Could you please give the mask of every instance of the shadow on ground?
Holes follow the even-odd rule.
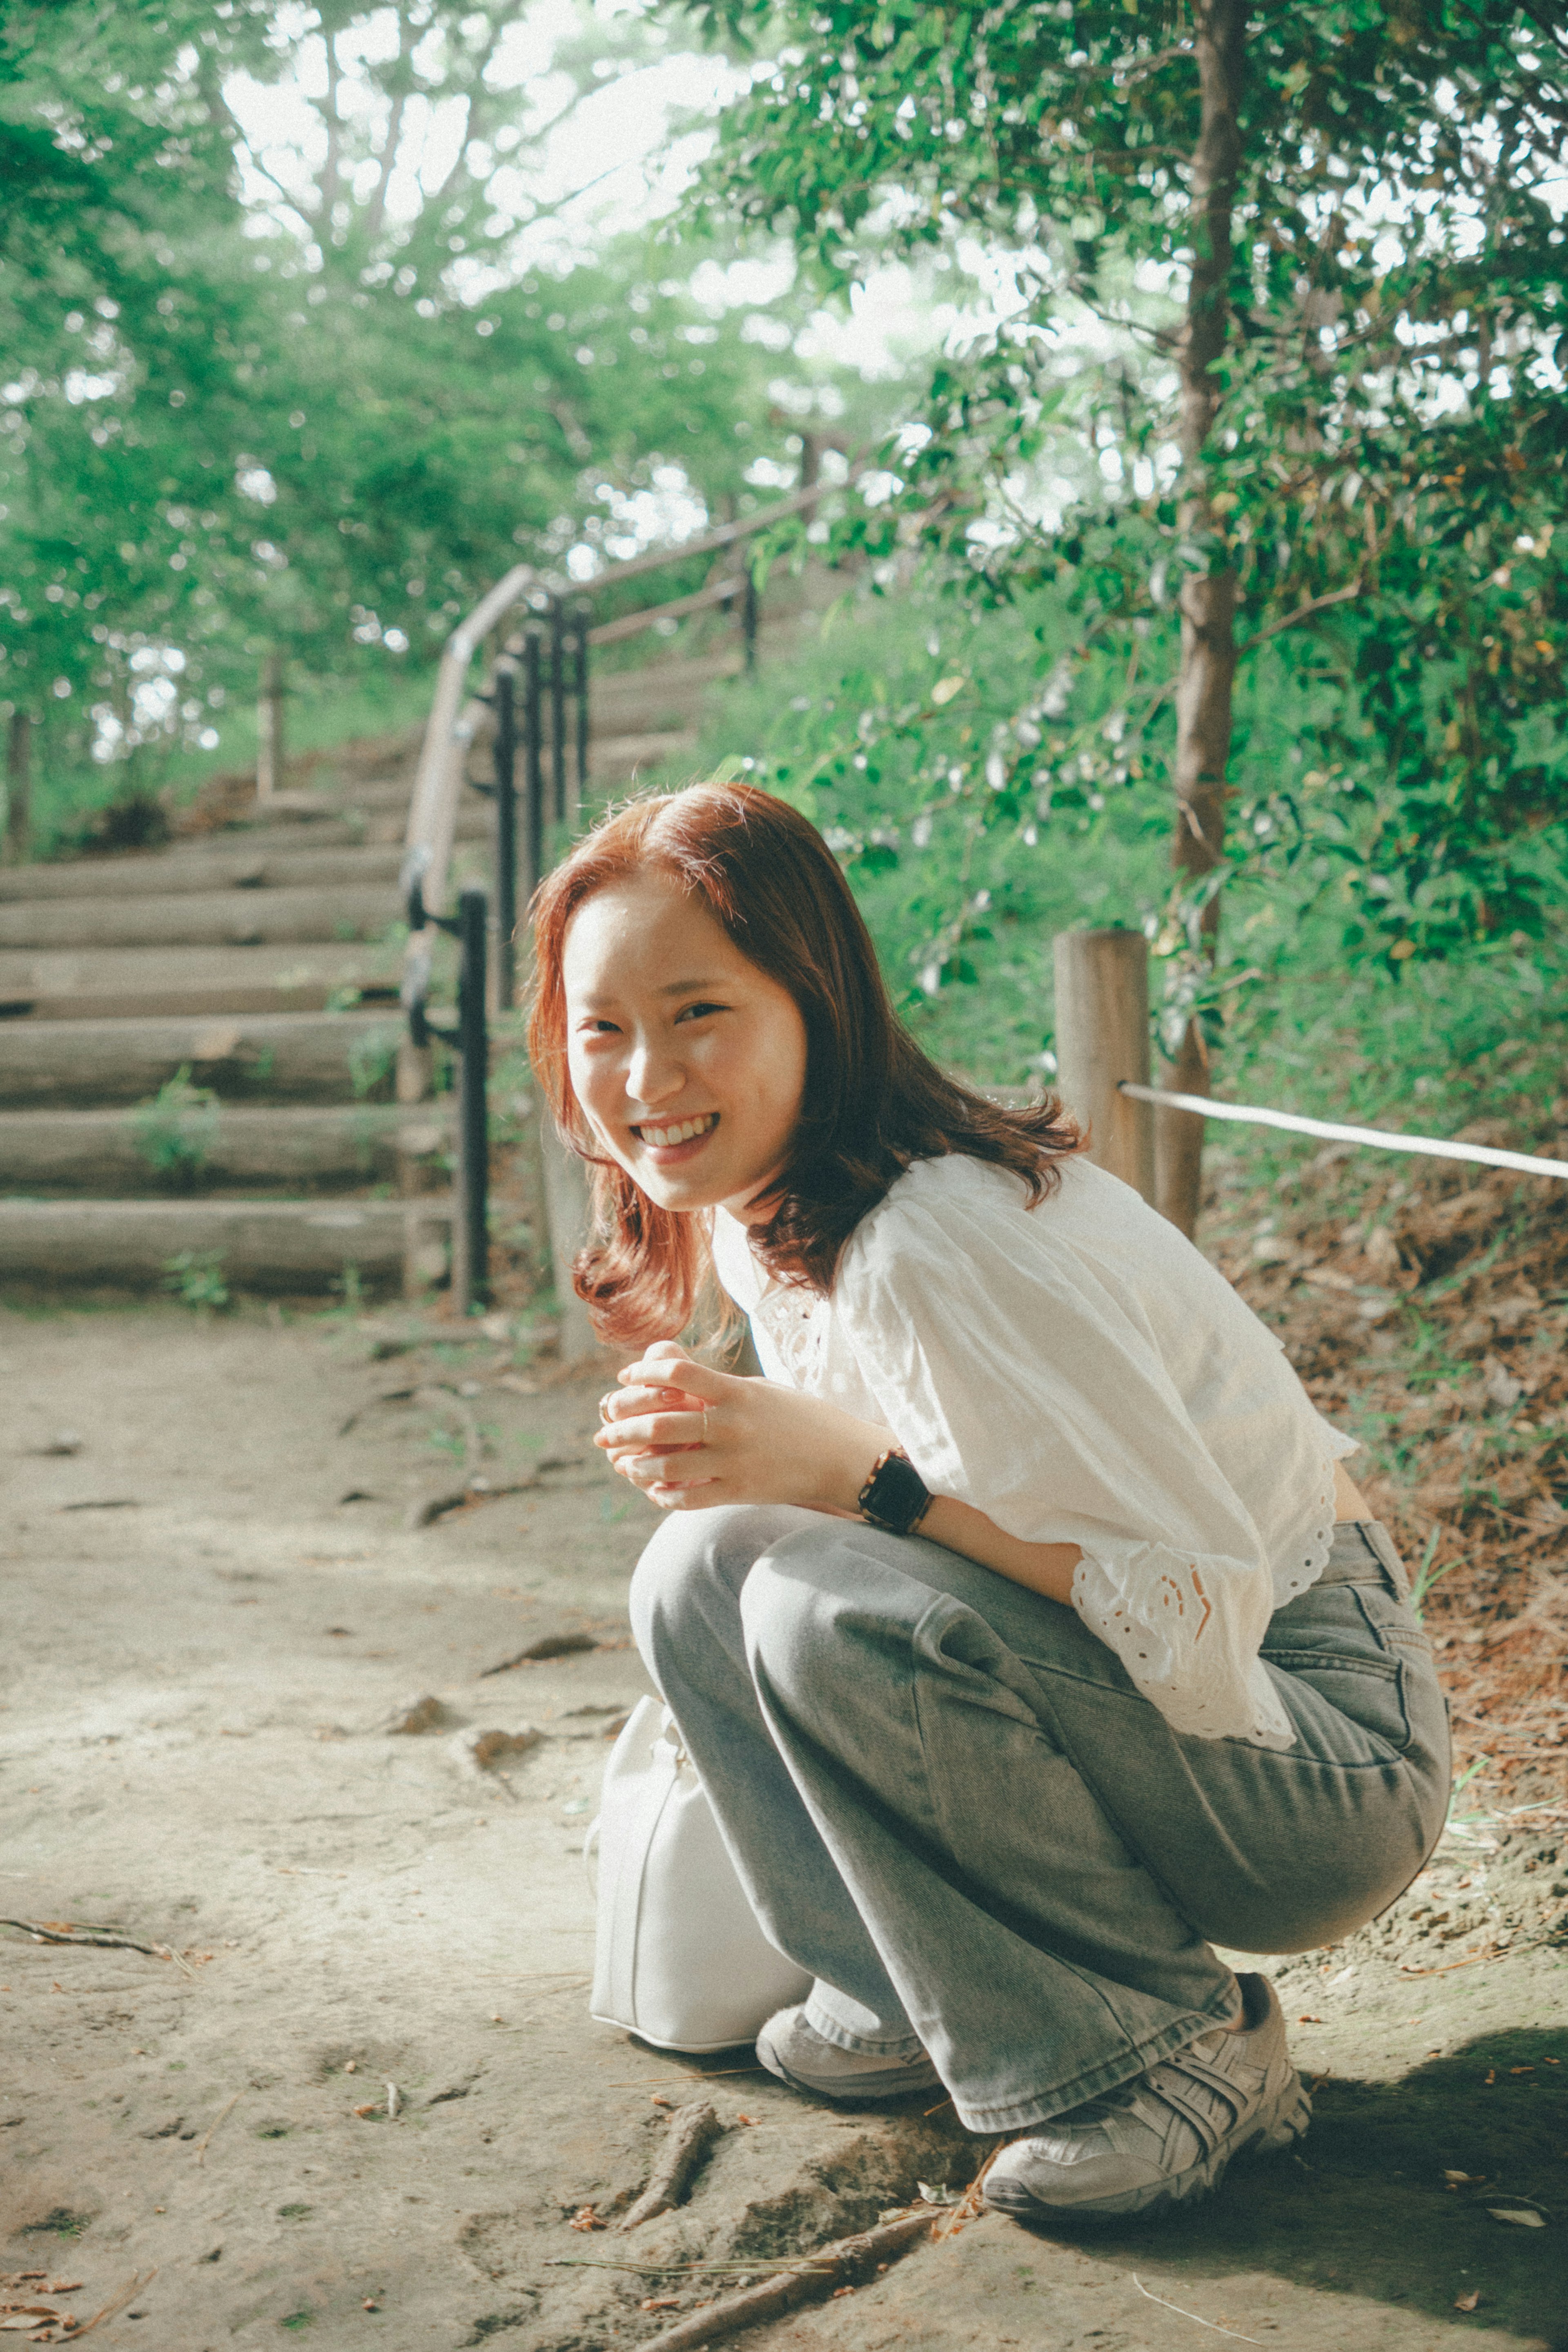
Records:
[[[1315,2090],[1313,2127],[1297,2153],[1238,2167],[1208,2206],[1151,2223],[1038,2232],[1111,2253],[1135,2272],[1142,2262],[1165,2273],[1177,2261],[1186,2287],[1237,2273],[1270,2273],[1321,2294],[1344,2293],[1452,2325],[1459,2298],[1480,2290],[1470,2325],[1502,2330],[1568,2352],[1568,2033],[1522,2030],[1481,2035],[1395,2082],[1322,2081]],[[1536,2215],[1540,2225],[1495,2219],[1496,2210]]]

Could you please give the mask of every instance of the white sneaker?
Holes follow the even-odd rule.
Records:
[[[1231,2158],[1244,2148],[1283,2149],[1302,2134],[1311,2119],[1311,2100],[1287,2054],[1284,2021],[1271,1983],[1260,1975],[1240,1978],[1247,2022],[1239,2032],[1217,2029],[1119,2089],[1038,2127],[1003,2150],[984,2178],[985,2202],[1024,2219],[1048,2213],[1106,2216],[1141,2212],[1159,2204],[1197,2200],[1218,2184]]]
[[[766,2069],[780,2080],[821,2097],[857,2102],[894,2099],[908,2093],[941,2087],[939,2075],[922,2048],[906,2054],[872,2054],[849,2052],[829,2042],[807,2023],[803,2006],[794,2006],[776,2013],[762,2029],[756,2044],[758,2059]]]

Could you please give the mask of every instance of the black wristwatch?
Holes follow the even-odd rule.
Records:
[[[872,1524],[891,1532],[907,1536],[917,1531],[933,1498],[919,1473],[903,1452],[894,1447],[881,1454],[856,1499],[861,1515]]]

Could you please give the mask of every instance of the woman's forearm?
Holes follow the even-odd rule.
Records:
[[[979,1509],[953,1498],[935,1496],[921,1524],[919,1533],[1030,1590],[1065,1605],[1071,1605],[1072,1573],[1082,1554],[1078,1545],[1030,1543],[1008,1535]]]
[[[725,1503],[784,1502],[844,1517],[859,1517],[858,1499],[880,1456],[897,1443],[889,1430],[847,1413],[831,1402],[768,1381],[722,1373],[695,1362],[674,1344],[661,1343],[621,1376],[626,1385],[605,1403],[605,1422],[595,1440],[622,1473],[663,1507],[700,1508]],[[1010,1537],[977,1507],[948,1497],[934,1496],[920,1525],[920,1534],[1040,1595],[1071,1606],[1071,1576],[1082,1553],[1075,1545],[1030,1543]]]
[[[1077,1545],[1030,1543],[1006,1534],[979,1508],[954,1498],[934,1496],[917,1532],[1016,1583],[1059,1602],[1071,1606],[1072,1573],[1082,1554]],[[858,1496],[879,1454],[896,1443],[890,1433],[853,1420],[830,1407],[821,1414],[823,1444],[818,1457],[821,1485],[813,1501],[838,1515],[852,1515]]]

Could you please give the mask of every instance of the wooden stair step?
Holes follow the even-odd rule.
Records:
[[[319,887],[396,886],[402,855],[398,845],[280,847],[259,840],[127,856],[122,858],[86,859],[46,866],[0,867],[0,906],[78,900],[93,898],[137,898],[304,887]]]
[[[39,1108],[140,1103],[187,1067],[194,1082],[233,1099],[327,1102],[386,1097],[403,1027],[390,1009],[386,1013],[317,1013],[61,1021],[0,1021],[0,1108]]]
[[[695,730],[669,730],[596,739],[590,745],[590,776],[594,780],[627,778],[639,771],[658,768],[690,755],[698,739]]]
[[[91,897],[0,906],[0,950],[197,945],[244,947],[265,943],[343,941],[378,936],[399,919],[402,909],[395,888],[380,882],[331,888],[290,887],[165,893],[104,900]]]
[[[284,1191],[368,1185],[394,1180],[410,1161],[436,1176],[444,1167],[454,1123],[450,1096],[415,1106],[357,1104],[250,1108],[225,1103],[183,1111],[149,1102],[130,1109],[0,1111],[0,1186],[12,1194],[95,1193],[101,1197],[168,1196],[235,1189]]]
[[[451,1223],[449,1193],[409,1202],[154,1200],[0,1201],[0,1281],[65,1283],[142,1288],[163,1286],[172,1260],[183,1253],[214,1260],[226,1282],[249,1290],[292,1292],[326,1290],[352,1266],[367,1288],[381,1290],[401,1285],[406,1245],[427,1252]]]
[[[350,1010],[356,1003],[396,1004],[402,958],[399,948],[322,941],[235,948],[195,947],[112,948],[39,952],[0,950],[0,1019],[68,1020]],[[437,956],[442,971],[452,960],[443,939]]]

